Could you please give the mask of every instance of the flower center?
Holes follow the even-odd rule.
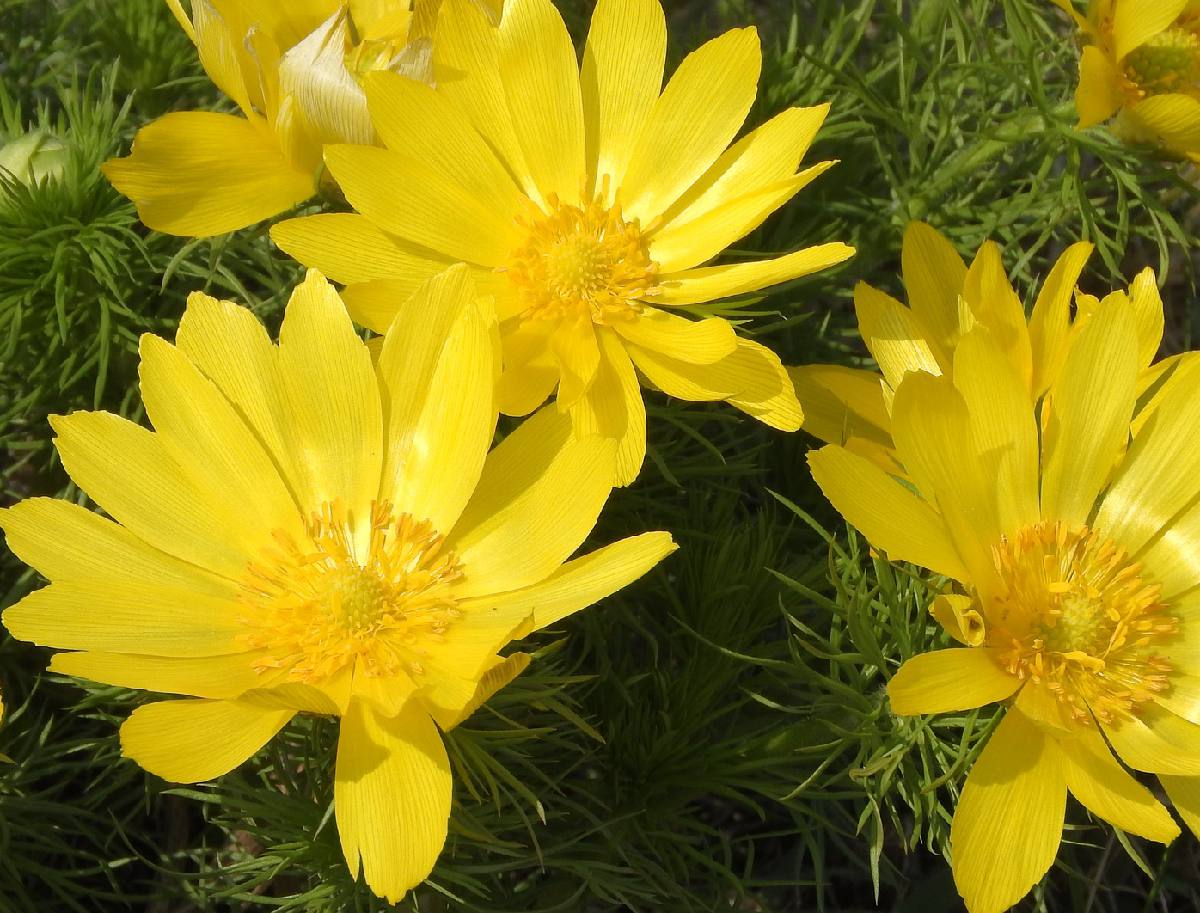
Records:
[[[641,309],[641,299],[657,294],[658,265],[651,259],[638,221],[625,222],[619,204],[607,209],[596,199],[583,206],[562,203],[552,195],[549,202],[551,212],[519,220],[527,235],[524,243],[513,252],[504,270],[518,290],[524,306],[523,316],[532,319],[584,317],[600,324],[635,318]]]
[[[285,680],[313,683],[327,680],[353,662],[357,673],[370,675],[423,674],[421,659],[460,615],[450,590],[463,574],[456,555],[444,547],[444,539],[425,521],[418,521],[406,513],[394,514],[387,503],[373,503],[366,545],[360,549],[352,520],[339,505],[326,503],[307,522],[308,541],[300,544],[281,532],[259,561],[249,564],[241,595],[247,610],[242,619],[247,628],[244,638],[247,648],[266,651],[255,671],[285,670]]]
[[[1126,76],[1139,97],[1171,93],[1195,94],[1200,88],[1200,34],[1196,33],[1200,23],[1193,16],[1177,21],[1175,26],[1159,33],[1125,56],[1123,63]]]
[[[1085,527],[1071,527],[1055,522],[1040,522],[1024,528],[1013,538],[1004,540],[993,552],[1002,587],[989,607],[987,645],[999,649],[1003,667],[1011,674],[1047,689],[1076,723],[1088,725],[1094,717],[1107,724],[1129,717],[1138,705],[1169,689],[1173,666],[1154,650],[1178,632],[1179,624],[1160,600],[1161,587],[1142,578],[1140,565],[1129,560],[1124,550]]]

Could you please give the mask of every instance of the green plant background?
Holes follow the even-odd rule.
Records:
[[[924,611],[936,581],[873,554],[821,501],[803,464],[810,438],[770,432],[722,405],[690,405],[650,394],[650,457],[637,485],[613,495],[594,541],[654,528],[672,529],[684,548],[640,583],[532,641],[536,664],[449,738],[457,779],[450,841],[430,881],[400,906],[419,911],[887,911],[926,913],[961,910],[945,859],[949,816],[969,764],[993,721],[990,713],[903,720],[890,714],[883,687],[902,659],[943,642]],[[669,4],[673,60],[730,25],[758,23],[766,65],[750,127],[789,105],[832,101],[834,110],[811,155],[841,162],[727,258],[837,239],[856,244],[860,254],[844,267],[737,305],[745,329],[793,362],[863,363],[849,302],[853,284],[863,279],[897,294],[900,234],[910,218],[927,218],[969,255],[985,237],[1001,241],[1019,288],[1027,294],[1066,244],[1084,237],[1098,244],[1083,285],[1096,292],[1124,284],[1143,265],[1158,269],[1169,314],[1164,354],[1190,347],[1195,322],[1193,252],[1197,199],[1192,169],[1120,147],[1103,131],[1075,132],[1071,105],[1077,53],[1065,16],[1040,0],[725,0]],[[40,128],[66,145],[62,176],[29,188],[7,180],[0,187],[0,505],[35,494],[81,499],[54,458],[47,415],[97,407],[139,418],[135,344],[141,332],[171,334],[190,290],[243,300],[273,328],[298,269],[270,245],[264,226],[214,240],[188,241],[147,232],[96,167],[127,148],[137,127],[168,110],[223,106],[161,0],[0,0],[0,143]],[[250,763],[215,783],[180,789],[148,776],[119,755],[116,726],[144,695],[80,685],[45,673],[46,653],[7,639],[0,643],[0,671],[8,712],[0,747],[15,763],[0,766],[0,913],[35,911],[373,911],[387,907],[350,879],[338,847],[329,801],[335,722],[312,718],[297,722]],[[1020,909],[1056,912],[1197,909],[1197,841],[1188,834],[1166,849],[1114,831],[1073,805],[1058,865]],[[40,582],[7,552],[0,553],[0,604],[8,605]],[[584,36],[590,3],[573,0],[563,8],[576,37]]]

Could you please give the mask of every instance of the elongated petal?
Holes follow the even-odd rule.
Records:
[[[740,129],[754,101],[761,67],[761,52],[757,32],[753,28],[732,30],[710,41],[685,58],[658,99],[632,153],[621,189],[625,213],[647,225],[667,210],[721,155]]]
[[[237,230],[279,214],[310,197],[315,191],[314,175],[291,164],[264,126],[230,115],[202,112],[179,112],[166,115],[139,130],[130,156],[106,162],[101,169],[118,190],[135,202],[140,219],[150,228],[170,234],[186,236],[209,236]]]
[[[295,712],[287,709],[271,709],[240,701],[185,700],[154,703],[137,708],[122,726],[120,732],[122,753],[150,772],[171,782],[192,783],[214,779],[230,771],[251,757],[291,719]]]
[[[629,159],[656,102],[662,85],[667,39],[665,16],[658,0],[600,0],[594,10],[580,74],[586,135],[587,167],[596,191],[601,190],[605,177],[611,192],[620,187]]]
[[[620,486],[631,484],[637,476],[644,460],[646,447],[646,413],[640,385],[629,356],[616,334],[602,327],[597,335],[601,356],[595,379],[585,395],[573,406],[570,413],[575,433],[579,437],[597,434],[617,441],[616,484]]]
[[[596,326],[588,318],[562,320],[550,338],[551,349],[559,365],[560,379],[557,402],[560,409],[570,409],[591,389],[599,369],[600,357]]]
[[[1179,834],[1179,828],[1163,805],[1143,786],[1120,766],[1099,734],[1091,730],[1083,729],[1076,738],[1063,741],[1061,755],[1063,771],[1069,791],[1092,813],[1127,832],[1168,844]]]
[[[499,409],[506,415],[527,415],[544,403],[558,383],[561,372],[550,345],[550,337],[555,328],[553,323],[546,321],[525,321],[514,319],[500,324],[504,366],[496,392]]]
[[[62,649],[144,653],[162,656],[195,657],[233,653],[243,649],[241,637],[245,629],[240,620],[243,609],[236,602],[182,589],[115,578],[84,582],[62,581],[33,592],[4,612],[4,624],[15,637],[42,645]]]
[[[1163,304],[1152,268],[1145,268],[1138,273],[1129,288],[1129,301],[1136,323],[1139,342],[1139,368],[1144,371],[1149,368],[1162,343],[1165,321]]]
[[[1032,356],[1028,328],[1023,306],[1007,277],[998,245],[988,240],[982,245],[968,270],[962,294],[968,303],[976,322],[989,330],[996,344],[1001,348],[1021,379],[1027,387],[1031,386],[1032,370]]]
[[[981,325],[961,337],[954,353],[954,382],[967,406],[977,447],[995,481],[999,522],[1006,535],[1013,535],[1023,526],[1039,521],[1039,436],[1027,379],[1018,375],[1016,368],[991,331]]]
[[[693,269],[663,276],[660,295],[654,300],[662,306],[684,306],[746,294],[814,273],[842,262],[854,254],[853,248],[839,242],[835,242],[804,249],[773,259]]]
[[[1058,259],[1043,284],[1033,307],[1029,322],[1029,330],[1033,365],[1032,392],[1035,397],[1040,397],[1057,377],[1067,350],[1070,328],[1070,305],[1079,276],[1094,247],[1090,243],[1080,242],[1070,246]]]
[[[499,660],[479,679],[441,680],[421,693],[421,700],[443,731],[448,731],[467,719],[496,693],[520,675],[528,666],[532,658],[529,654],[517,653]]]
[[[1178,153],[1200,152],[1200,101],[1188,95],[1178,94],[1153,95],[1124,110],[1124,116],[1136,127],[1136,131],[1152,138]]]
[[[1160,776],[1159,778],[1177,812],[1194,835],[1200,835],[1200,777]]]
[[[672,229],[675,225],[690,222],[727,202],[767,185],[793,176],[829,111],[829,104],[811,107],[786,109],[744,137],[723,153],[701,178],[681,196],[663,216],[662,233]]]
[[[906,227],[902,247],[902,273],[909,304],[921,325],[929,331],[932,350],[944,365],[961,331],[958,302],[966,280],[966,267],[958,253],[948,239],[930,225],[914,221]]]
[[[1059,749],[1018,711],[1009,710],[970,772],[954,815],[951,833],[951,850],[955,882],[971,913],[1003,913],[1026,895],[1051,867],[1061,840],[1067,792]]]
[[[369,506],[378,491],[382,463],[383,431],[379,389],[368,350],[356,334],[341,299],[321,275],[312,270],[292,294],[280,330],[279,367],[283,391],[289,410],[291,455],[297,477],[305,480],[298,496],[306,515],[324,503],[338,502],[358,520],[369,518]]]
[[[739,337],[736,352],[710,365],[696,365],[636,346],[629,346],[629,352],[634,362],[653,384],[668,394],[687,401],[709,401],[724,400],[772,427],[789,431],[798,430],[802,417],[789,376],[773,352],[757,343]]]
[[[1050,417],[1046,423],[1043,462],[1042,515],[1077,524],[1086,522],[1098,495],[1112,471],[1117,456],[1126,443],[1134,403],[1137,368],[1137,338],[1131,315],[1116,302],[1103,307],[1081,331],[1071,348],[1055,386],[1050,391]]]
[[[463,611],[503,608],[514,609],[532,616],[535,630],[549,626],[576,612],[597,602],[640,578],[678,548],[668,532],[649,532],[613,543],[566,563],[545,579],[531,586],[501,594],[477,597],[462,604]]]
[[[565,202],[578,203],[586,174],[584,117],[578,65],[574,45],[562,19],[550,0],[507,0],[499,29],[499,66],[508,108],[526,164],[543,199],[555,195]]]
[[[1022,680],[1002,669],[996,651],[987,648],[960,647],[919,654],[906,661],[888,683],[888,693],[892,711],[900,715],[930,714],[969,710],[1009,698],[1021,685]]]
[[[269,682],[270,674],[255,671],[254,662],[261,657],[255,653],[239,653],[202,657],[165,657],[141,654],[106,652],[73,652],[55,654],[50,665],[51,671],[127,688],[221,700],[234,699],[248,691],[265,686]]]
[[[1150,703],[1140,710],[1139,715],[1110,724],[1101,724],[1107,739],[1123,762],[1135,770],[1153,773],[1200,775],[1200,727],[1162,708]]]
[[[473,0],[445,0],[441,9],[434,48],[435,76],[439,92],[465,112],[478,132],[490,143],[526,194],[536,198],[538,192],[525,160],[509,110],[501,77],[499,34]]]
[[[379,496],[414,516],[426,519],[442,534],[453,527],[479,479],[496,424],[494,387],[499,368],[499,342],[492,316],[474,301],[474,291],[466,267],[460,266],[435,278],[402,309],[385,340],[377,366],[385,396],[386,438],[389,443]]]
[[[1113,4],[1113,14],[1112,31],[1115,57],[1119,60],[1154,36],[1167,29],[1183,12],[1188,5],[1188,0],[1122,0]]]
[[[155,584],[187,590],[218,598],[235,598],[238,586],[227,579],[154,548],[118,524],[71,502],[57,499],[37,497],[26,499],[0,512],[0,526],[4,531],[7,545],[15,555],[51,581],[73,580],[82,583],[115,576],[147,584]]]
[[[316,269],[332,280],[343,284],[369,282],[382,279],[425,278],[450,266],[450,261],[404,248],[364,216],[354,213],[321,213],[311,216],[287,220],[272,226],[271,237],[282,250],[307,267]]]
[[[429,874],[446,840],[452,792],[451,770],[442,740],[432,720],[418,703],[410,701],[394,719],[377,714],[365,702],[353,702],[341,724],[334,785],[334,806],[343,853],[355,878],[361,872],[372,891],[395,903]]]
[[[662,353],[683,361],[695,364],[711,364],[730,355],[736,350],[738,343],[732,325],[724,318],[709,318],[697,321],[688,319],[653,308],[645,308],[635,320],[614,323],[613,328],[621,337],[645,349]]]
[[[235,580],[240,579],[251,556],[230,539],[227,531],[241,521],[234,504],[211,505],[181,470],[152,432],[120,417],[102,412],[82,412],[50,419],[57,436],[55,444],[67,473],[102,509],[141,539],[176,557]]]
[[[592,529],[615,480],[615,443],[601,438],[575,439],[569,417],[548,406],[524,423],[489,454],[479,483],[448,543],[458,552],[467,575],[458,592],[463,596],[504,592],[545,579],[577,548]]]
[[[1080,59],[1080,78],[1075,94],[1075,101],[1078,118],[1077,126],[1082,129],[1097,125],[1111,118],[1121,107],[1124,101],[1123,84],[1124,76],[1111,61],[1102,49],[1094,45],[1089,45],[1083,48]]]
[[[841,365],[804,365],[788,369],[804,415],[804,430],[826,443],[847,445],[850,441],[867,442],[882,450],[891,450],[890,418],[884,401],[880,377],[875,372],[849,368]]]
[[[946,524],[930,504],[867,460],[834,444],[809,453],[808,460],[814,479],[837,510],[877,548],[885,552],[894,560],[908,561],[960,580],[967,579],[967,572],[948,534]]]
[[[515,213],[523,204],[523,195],[494,153],[460,109],[447,101],[429,86],[393,73],[382,71],[368,75],[366,85],[372,119],[389,150],[400,155],[405,162],[413,161],[429,166],[447,181],[465,190],[485,208],[498,213]]]
[[[929,332],[914,313],[890,296],[860,281],[854,289],[854,302],[860,333],[889,385],[895,389],[908,372],[921,371],[935,375],[942,374],[942,365],[930,343]]]
[[[908,374],[897,390],[893,402],[893,434],[900,459],[919,489],[940,511],[958,551],[971,575],[970,581],[987,592],[995,574],[990,553],[1001,534],[995,480],[987,475],[975,441],[970,414],[962,397],[948,380],[923,373]]]
[[[241,521],[225,534],[240,545],[252,555],[278,530],[297,537],[303,533],[300,511],[278,468],[258,438],[223,394],[181,351],[157,337],[148,335],[142,337],[139,375],[144,403],[161,445],[199,492],[207,504],[235,504]]]
[[[383,149],[361,146],[334,145],[325,147],[325,161],[352,206],[383,230],[409,243],[418,245],[446,258],[493,267],[502,264],[521,238],[515,210],[490,208],[467,188],[429,165]]]

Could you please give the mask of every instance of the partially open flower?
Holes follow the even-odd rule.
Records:
[[[167,0],[181,25],[196,44],[202,65],[214,83],[240,107],[243,117],[202,111],[170,113],[139,130],[130,156],[105,163],[103,171],[120,191],[134,201],[146,226],[176,235],[205,236],[235,230],[280,213],[314,195],[321,177],[321,145],[326,142],[375,142],[361,82],[367,72],[385,70],[424,81],[431,78],[431,33],[437,13],[432,0],[350,0],[314,0],[300,4],[245,0],[192,0],[190,18],[178,0]]]
[[[0,146],[0,171],[5,172],[10,178],[27,185],[35,185],[60,176],[66,166],[67,150],[63,142],[51,133],[43,129],[34,129]]]

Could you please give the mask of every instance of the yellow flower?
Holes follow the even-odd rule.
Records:
[[[730,30],[687,57],[663,90],[666,25],[658,0],[602,0],[596,5],[581,70],[569,34],[550,0],[510,0],[497,30],[465,0],[446,0],[440,14],[435,44],[436,89],[381,73],[365,80],[369,109],[386,149],[347,145],[327,146],[325,162],[358,214],[328,214],[280,223],[271,234],[285,251],[343,283],[352,316],[372,330],[385,328],[420,277],[465,261],[497,303],[504,354],[499,408],[512,416],[530,413],[554,392],[580,432],[597,431],[620,440],[619,479],[624,484],[636,477],[645,453],[645,410],[635,367],[649,385],[687,401],[725,401],[776,428],[795,431],[801,418],[790,381],[774,353],[736,335],[729,321],[715,317],[691,321],[705,302],[748,293],[825,268],[852,255],[846,244],[826,244],[767,260],[701,267],[750,231],[832,163],[796,171],[828,108],[788,109],[729,148],[754,102],[762,57],[754,29]]]
[[[1159,145],[1174,153],[1194,157],[1200,154],[1200,2],[1196,0],[1090,0],[1086,17],[1079,14],[1070,0],[1054,0],[1074,18],[1085,42],[1080,61],[1080,80],[1075,96],[1080,128],[1095,125],[1117,115],[1116,133],[1127,141]]]
[[[4,613],[13,636],[64,650],[51,663],[56,671],[117,685],[198,698],[152,703],[137,709],[120,729],[123,751],[148,770],[171,781],[192,782],[218,777],[249,758],[299,711],[341,716],[334,789],[335,813],[346,861],[377,893],[395,901],[428,874],[444,844],[451,801],[451,772],[440,733],[455,726],[529,664],[528,654],[499,655],[504,645],[581,609],[639,577],[675,548],[668,533],[647,532],[566,562],[590,532],[613,484],[615,446],[601,437],[575,438],[567,418],[543,409],[488,453],[496,421],[493,388],[499,355],[493,314],[477,301],[463,266],[420,287],[387,333],[375,365],[335,292],[315,271],[293,294],[275,347],[249,310],[196,293],[190,300],[174,345],[147,334],[141,344],[141,390],[154,432],[106,412],[78,413],[52,420],[65,470],[116,523],[66,501],[32,498],[0,513],[10,549],[52,582]]]
[[[360,81],[368,71],[387,69],[416,78],[429,78],[431,42],[421,34],[431,29],[434,3],[417,0],[416,14],[410,10],[410,0],[297,0],[281,3],[264,0],[193,0],[190,20],[177,0],[167,0],[181,25],[196,44],[201,63],[213,82],[238,105],[244,116],[204,112],[171,112],[138,131],[131,156],[106,162],[102,169],[119,191],[134,201],[143,222],[151,228],[176,235],[207,236],[235,230],[276,215],[311,197],[318,190],[323,142],[375,142]]]
[[[1189,826],[1200,825],[1200,623],[1195,619],[1200,579],[1200,457],[1194,431],[1200,419],[1200,361],[1179,362],[1162,380],[1152,421],[1133,422],[1145,343],[1128,303],[1112,295],[1099,304],[1074,341],[1039,407],[1032,403],[1027,379],[1013,366],[1002,333],[978,324],[956,341],[953,378],[915,371],[898,381],[891,416],[895,456],[910,481],[903,482],[847,448],[831,444],[809,455],[814,478],[835,506],[876,548],[950,578],[951,586],[932,606],[933,615],[962,646],[921,654],[907,661],[888,683],[892,710],[901,715],[964,711],[1002,700],[1009,706],[968,776],[953,818],[950,847],[956,883],[971,913],[996,913],[1016,903],[1049,870],[1060,842],[1068,791],[1094,814],[1130,833],[1167,843],[1179,832],[1169,813],[1126,769],[1156,774]]]
[[[789,369],[805,416],[803,428],[822,441],[840,444],[893,472],[898,468],[892,436],[891,413],[893,392],[907,371],[923,371],[936,375],[953,373],[959,341],[976,325],[991,329],[1011,367],[1027,389],[1031,401],[1041,397],[1056,378],[1068,350],[1101,302],[1093,296],[1076,291],[1076,283],[1093,245],[1081,242],[1068,247],[1048,274],[1026,320],[1024,306],[1006,276],[999,246],[990,241],[983,244],[968,268],[947,238],[927,224],[913,221],[903,235],[902,270],[909,307],[864,282],[855,287],[854,300],[860,332],[881,373],[838,365],[807,365]],[[1152,270],[1146,269],[1136,277],[1127,292],[1117,291],[1106,297],[1131,310],[1139,335],[1140,392],[1150,387],[1176,360],[1149,365],[1160,345],[1164,324],[1162,304]],[[1072,319],[1071,302],[1074,297],[1077,311]]]

